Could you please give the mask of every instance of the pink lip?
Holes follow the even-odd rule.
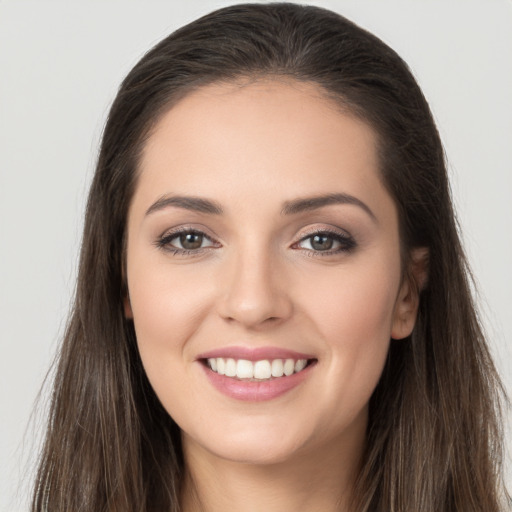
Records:
[[[316,358],[310,355],[273,347],[248,348],[242,347],[227,347],[200,354],[197,359],[210,383],[223,394],[236,400],[257,402],[271,400],[280,396],[293,389],[307,379],[316,365],[314,361],[301,371],[288,376],[273,378],[259,382],[244,380],[217,374],[205,364],[205,360],[211,358],[223,358],[244,359],[252,361],[267,359],[271,360],[276,359],[304,359],[311,360]]]
[[[212,358],[224,358],[243,359],[253,361],[268,359],[270,360],[277,359],[292,359],[296,360],[301,359],[314,359],[313,355],[301,353],[276,347],[250,347],[235,346],[231,347],[226,347],[210,351],[197,356],[197,360]]]

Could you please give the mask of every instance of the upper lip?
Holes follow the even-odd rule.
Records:
[[[297,352],[292,350],[276,347],[255,347],[233,346],[229,346],[211,350],[197,356],[197,360],[201,360],[213,358],[223,358],[242,359],[252,361],[282,359],[292,359],[296,360],[303,359],[314,359],[313,355]]]

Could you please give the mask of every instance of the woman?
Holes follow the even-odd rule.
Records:
[[[499,382],[477,320],[468,285],[467,268],[454,221],[441,144],[427,104],[404,62],[381,41],[334,13],[317,8],[284,4],[237,6],[219,10],[175,32],[144,56],[123,82],[109,116],[88,203],[76,299],[61,352],[48,431],[33,503],[33,510],[149,510],[496,511],[500,509]]]

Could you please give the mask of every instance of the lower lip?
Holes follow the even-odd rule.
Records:
[[[314,361],[308,365],[305,369],[292,375],[264,380],[260,382],[252,381],[246,381],[220,375],[212,370],[206,365],[201,363],[205,373],[211,384],[219,391],[228,397],[243,401],[251,401],[255,402],[272,400],[290,391],[301,383],[310,375],[311,371],[315,365]]]

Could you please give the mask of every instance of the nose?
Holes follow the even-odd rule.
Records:
[[[219,313],[226,321],[235,322],[247,328],[256,329],[270,324],[275,325],[283,322],[291,316],[293,309],[293,305],[286,286],[286,280],[282,271],[278,267],[276,258],[264,250],[247,250],[236,253],[226,264],[230,268],[227,273],[228,278],[222,282],[219,304]]]

